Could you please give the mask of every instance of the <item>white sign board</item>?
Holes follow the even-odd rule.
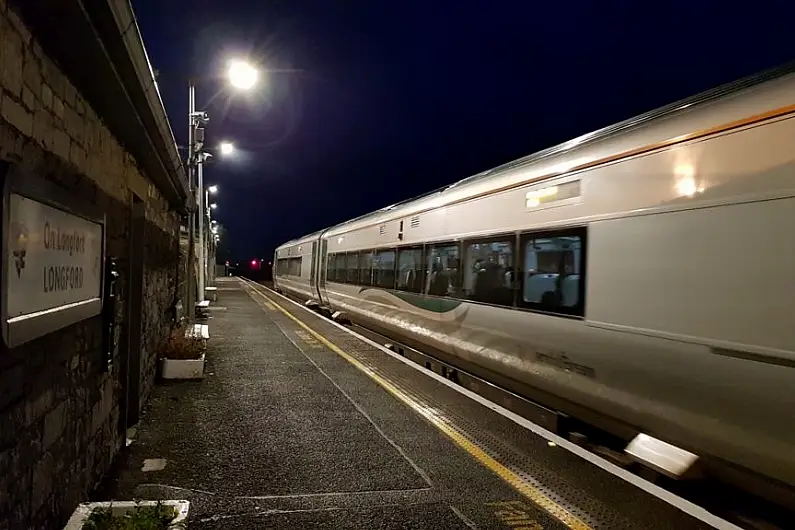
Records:
[[[99,300],[101,296],[103,229],[102,225],[11,192],[8,203],[8,250],[6,258],[6,317],[9,323],[32,314],[39,313],[92,300]]]

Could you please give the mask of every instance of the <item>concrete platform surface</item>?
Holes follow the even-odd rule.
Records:
[[[314,315],[261,288],[233,279],[218,279],[220,297],[212,314],[204,381],[158,384],[129,445],[97,495],[97,500],[174,498],[191,500],[189,528],[205,529],[358,528],[522,529],[587,528],[689,529],[709,526],[545,440],[513,422]]]

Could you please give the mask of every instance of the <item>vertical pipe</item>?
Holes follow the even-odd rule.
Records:
[[[194,278],[195,256],[194,226],[196,213],[194,208],[195,198],[195,190],[193,177],[194,157],[194,124],[195,102],[195,88],[192,79],[189,85],[189,133],[186,159],[187,163],[188,182],[192,204],[189,205],[188,234],[188,259],[186,307],[188,324],[195,322],[195,304],[194,300],[195,296]]]
[[[197,194],[199,215],[198,218],[198,236],[199,246],[198,259],[199,265],[198,302],[205,300],[205,280],[206,258],[206,246],[204,230],[204,222],[206,214],[206,208],[204,187],[203,180],[203,157],[198,158],[198,166],[197,171],[198,177]]]

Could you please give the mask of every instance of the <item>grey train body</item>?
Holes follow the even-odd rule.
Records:
[[[556,410],[605,426],[619,435],[642,431],[699,455],[734,464],[787,486],[795,486],[795,178],[795,74],[779,71],[715,90],[469,178],[442,189],[289,242],[276,249],[274,280],[279,291],[346,313],[352,319],[417,348],[435,352],[445,360]]]

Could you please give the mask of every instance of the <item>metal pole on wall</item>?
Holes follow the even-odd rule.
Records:
[[[198,302],[204,301],[205,289],[206,252],[204,228],[204,219],[206,215],[206,210],[205,195],[203,181],[203,155],[198,158],[198,179],[197,192],[199,207],[198,227],[199,253],[198,257],[199,265],[199,269]]]
[[[195,212],[194,208],[195,200],[195,191],[193,175],[194,159],[194,142],[195,96],[195,87],[192,79],[189,84],[189,130],[187,156],[187,168],[189,189],[192,199],[188,209],[189,210],[188,229],[188,262],[187,279],[186,310],[188,314],[188,322],[193,323],[195,318],[194,283],[195,247],[194,234]]]
[[[214,235],[213,231],[209,198],[209,187],[204,190],[205,209],[207,220],[207,230],[205,248],[206,248],[205,257],[205,273],[206,275],[205,282],[209,283],[214,281],[214,275],[212,272],[212,268],[214,262],[211,264],[210,256],[211,252],[211,244],[214,239]]]

